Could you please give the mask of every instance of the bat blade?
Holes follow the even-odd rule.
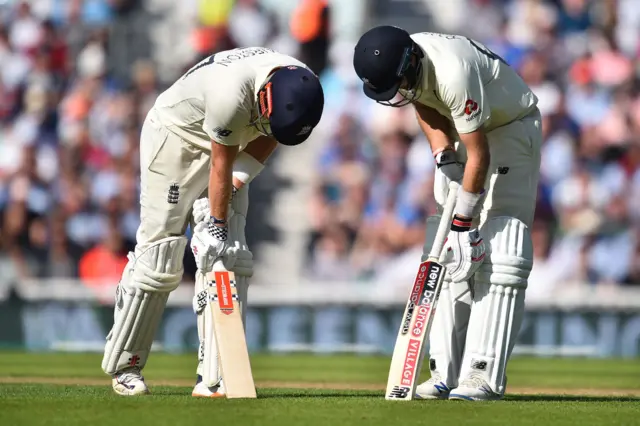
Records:
[[[257,398],[256,392],[241,314],[234,273],[229,271],[213,271],[208,276],[210,289],[213,296],[209,302],[211,307],[222,376],[225,385],[227,398]]]
[[[407,302],[397,337],[389,373],[385,396],[385,400],[409,401],[414,397],[426,345],[425,340],[429,334],[436,306],[445,272],[445,268],[434,259],[430,259],[421,263]]]

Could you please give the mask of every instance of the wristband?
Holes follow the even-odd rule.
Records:
[[[233,165],[233,177],[246,184],[250,183],[264,168],[264,164],[261,163],[253,157],[242,151],[238,153]]]
[[[484,201],[485,190],[484,189],[479,193],[471,193],[464,190],[461,186],[458,192],[458,195],[454,213],[461,216],[473,218],[479,214]]]
[[[436,158],[438,154],[448,150],[453,151],[455,152],[455,148],[454,148],[450,146],[444,146],[446,147],[439,148],[432,153],[434,158]]]
[[[210,218],[209,222],[216,225],[226,225],[227,221],[226,219],[219,219],[213,216],[210,216]]]
[[[462,218],[457,215],[454,215],[451,225],[451,230],[457,232],[469,232],[472,224],[472,219],[466,218]]]

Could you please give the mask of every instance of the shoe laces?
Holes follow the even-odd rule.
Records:
[[[478,373],[474,373],[472,372],[461,384],[461,386],[472,388],[477,388],[486,387],[487,385],[486,381],[482,375],[482,374]]]
[[[140,380],[144,381],[144,377],[141,375],[141,371],[139,367],[129,367],[119,372],[116,376],[118,382],[122,384],[126,384],[134,380]]]
[[[442,377],[439,373],[435,372],[432,372],[432,374],[431,378],[426,382],[431,385],[436,384],[437,384],[443,381],[442,378]]]

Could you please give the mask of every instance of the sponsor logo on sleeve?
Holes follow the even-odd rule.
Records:
[[[468,99],[465,103],[465,107],[464,112],[466,116],[467,116],[466,121],[471,121],[477,117],[481,112],[481,110],[479,107],[478,103],[472,100],[473,99]]]
[[[230,136],[232,133],[232,131],[227,129],[224,129],[220,127],[217,127],[213,129],[213,133],[218,137],[220,138],[224,138]]]

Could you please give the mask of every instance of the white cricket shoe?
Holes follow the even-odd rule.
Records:
[[[142,395],[150,393],[142,375],[139,367],[129,367],[119,372],[112,376],[112,385],[113,389],[117,394],[125,396]]]
[[[416,399],[447,399],[451,390],[442,379],[439,373],[432,373],[432,377],[427,381],[417,386],[415,396]]]
[[[471,373],[467,378],[462,381],[458,387],[452,390],[449,395],[449,400],[487,401],[491,401],[503,399],[503,395],[494,392],[481,375],[477,373]]]
[[[226,391],[222,379],[219,384],[215,386],[211,387],[206,386],[202,380],[202,376],[198,374],[196,384],[192,392],[192,397],[218,398],[226,398]]]

